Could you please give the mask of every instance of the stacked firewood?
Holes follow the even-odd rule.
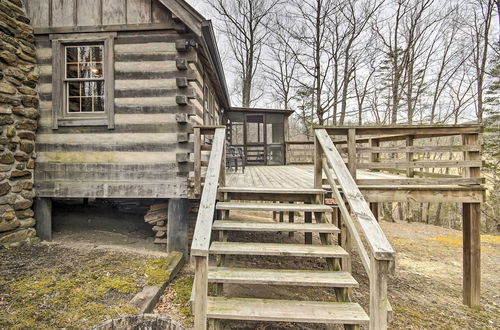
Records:
[[[147,223],[153,226],[153,230],[155,233],[155,237],[154,244],[167,244],[167,230],[168,208],[168,203],[162,203],[160,204],[155,204],[151,205],[148,212],[144,218]]]

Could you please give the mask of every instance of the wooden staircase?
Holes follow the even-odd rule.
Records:
[[[349,272],[341,271],[340,260],[349,256],[343,248],[336,244],[333,236],[341,231],[332,223],[330,215],[337,210],[323,204],[324,190],[317,189],[303,190],[291,190],[256,188],[224,187],[219,190],[224,199],[216,204],[218,217],[213,224],[212,238],[217,231],[219,240],[212,242],[208,253],[217,261],[217,266],[208,267],[208,282],[215,284],[217,295],[208,297],[207,316],[213,328],[222,328],[219,320],[266,321],[335,324],[343,324],[354,328],[369,321],[368,314],[356,303],[349,302],[349,290],[358,287],[358,283]],[[232,297],[225,297],[223,288],[224,284],[314,287],[334,288],[337,295],[337,301],[331,302],[303,300],[286,300]],[[310,258],[316,258],[327,265],[325,270],[289,269],[247,268],[233,267],[230,260],[237,260],[239,256]],[[259,235],[251,235],[258,238],[251,242],[228,241],[230,237],[245,237],[246,232],[268,233],[275,238],[273,243],[263,243],[258,241]],[[315,233],[320,234],[321,240],[312,244],[290,243],[290,237],[282,233],[304,233],[308,235]],[[274,222],[270,212],[284,212],[292,215],[289,219],[297,219],[296,215],[302,215],[301,219],[311,219],[314,213],[315,222]],[[268,222],[259,222],[244,220],[237,220],[249,212],[267,212],[269,216]],[[235,231],[238,235],[228,235]],[[262,196],[266,198],[263,204]]]
[[[387,280],[394,251],[377,222],[326,131],[322,129],[316,129],[314,189],[281,189],[245,187],[231,187],[226,185],[224,169],[224,151],[225,129],[215,129],[212,149],[203,188],[191,252],[195,273],[192,295],[192,304],[196,330],[213,329],[222,329],[223,320],[283,322],[327,324],[339,324],[348,329],[356,329],[369,323],[369,329],[386,329],[391,316],[391,308],[387,298]],[[293,298],[265,299],[250,295],[243,297],[233,296],[223,286],[235,284],[245,286],[263,285],[268,286],[286,286],[289,292],[294,292],[292,287],[300,287],[309,290],[320,287],[334,289],[336,301],[324,301],[324,296],[313,300],[314,293],[304,295],[308,300],[297,300]],[[360,305],[351,301],[351,290],[359,285],[350,273],[350,245],[356,249],[370,280],[370,317]],[[323,170],[339,207],[333,208],[324,204],[325,192],[322,188],[322,176]],[[271,216],[264,222],[247,216],[256,212],[278,213],[280,222],[274,221]],[[321,270],[307,269],[313,263],[301,262],[301,258],[323,262],[325,267]],[[244,258],[252,258],[252,267],[242,268],[240,261]],[[209,283],[216,288],[209,296]],[[288,222],[284,222],[284,214],[288,214]],[[361,241],[361,233],[366,241]]]

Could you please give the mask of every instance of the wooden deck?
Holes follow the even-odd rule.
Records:
[[[405,180],[405,176],[380,172],[373,172],[357,169],[357,182],[364,182],[359,187],[367,201],[372,202],[436,202],[479,203],[483,201],[485,190],[483,185],[441,184],[431,184],[433,179],[429,179],[429,184],[394,184],[395,180]],[[240,169],[237,173],[228,171],[226,175],[226,183],[227,187],[252,188],[295,189],[310,189],[314,187],[313,165],[287,165],[285,166],[247,166],[243,174]],[[385,180],[389,184],[382,184]],[[373,184],[368,183],[373,180]]]
[[[240,169],[237,173],[233,172],[226,172],[226,181],[229,186],[236,187],[248,187],[271,188],[300,188],[304,189],[313,188],[314,182],[313,165],[287,165],[285,166],[247,166],[243,174]],[[401,178],[401,176],[383,173],[378,173],[358,170],[357,175],[358,179],[396,179]]]

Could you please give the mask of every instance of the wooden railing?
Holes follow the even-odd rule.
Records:
[[[193,312],[195,316],[195,329],[198,330],[206,329],[207,317],[208,273],[208,263],[210,242],[216,202],[218,187],[225,184],[225,136],[226,132],[225,128],[215,128],[211,152],[200,202],[198,214],[191,249],[191,257],[194,262],[195,272],[195,277],[193,285]]]
[[[480,152],[479,135],[483,130],[481,125],[468,124],[464,125],[377,126],[341,127],[321,127],[331,136],[335,136],[333,142],[337,147],[348,166],[350,173],[359,185],[445,185],[449,184],[472,185],[482,184],[483,180],[479,177],[467,173],[478,173],[482,165],[481,161],[477,156]],[[391,177],[363,179],[357,177],[357,169],[398,174],[399,178]]]
[[[337,201],[341,216],[337,218],[339,228],[343,227],[347,228],[342,237],[343,244],[348,251],[347,243],[352,241],[361,259],[363,265],[368,275],[370,283],[370,329],[386,329],[391,315],[391,309],[387,295],[387,282],[390,269],[390,263],[394,261],[395,252],[385,235],[375,217],[372,213],[368,204],[361,193],[354,179],[328,133],[326,129],[315,129],[314,188],[321,189],[323,183],[322,174],[325,173]],[[349,271],[350,263],[349,259],[343,259],[341,269]],[[357,229],[356,222],[360,228],[368,247],[367,250]]]
[[[213,141],[214,135],[217,129],[225,129],[225,126],[194,126],[194,165],[193,186],[194,197],[199,197],[201,194],[205,174],[202,169],[208,167],[208,156],[212,148]]]
[[[285,141],[286,151],[286,165],[313,164],[314,146],[314,141]]]

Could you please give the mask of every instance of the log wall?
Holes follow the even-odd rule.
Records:
[[[156,1],[117,1],[114,8],[106,7],[115,1],[96,0],[78,1],[76,8],[73,1],[52,1],[47,8],[46,1],[28,1],[28,10],[38,30],[36,37],[37,59],[40,66],[40,111],[39,128],[36,141],[38,154],[35,172],[35,184],[38,197],[151,198],[184,198],[188,196],[188,177],[193,168],[192,156],[193,148],[192,125],[203,123],[203,86],[211,79],[204,79],[205,64],[200,61],[202,50],[185,47],[186,41],[196,38],[181,23],[172,19],[172,14]],[[58,33],[76,32],[86,25],[98,24],[82,32],[115,31],[117,35],[114,41],[114,62],[115,126],[112,130],[104,126],[82,126],[53,128],[52,47],[48,31],[60,26],[71,27],[71,31],[54,30]],[[83,10],[81,6],[88,6],[85,12],[92,12],[100,17],[91,18],[78,14]],[[58,10],[74,16],[60,21],[55,15]],[[138,21],[151,24],[151,30],[135,28]],[[104,29],[102,24],[116,24]],[[137,16],[141,8],[143,17]]]

